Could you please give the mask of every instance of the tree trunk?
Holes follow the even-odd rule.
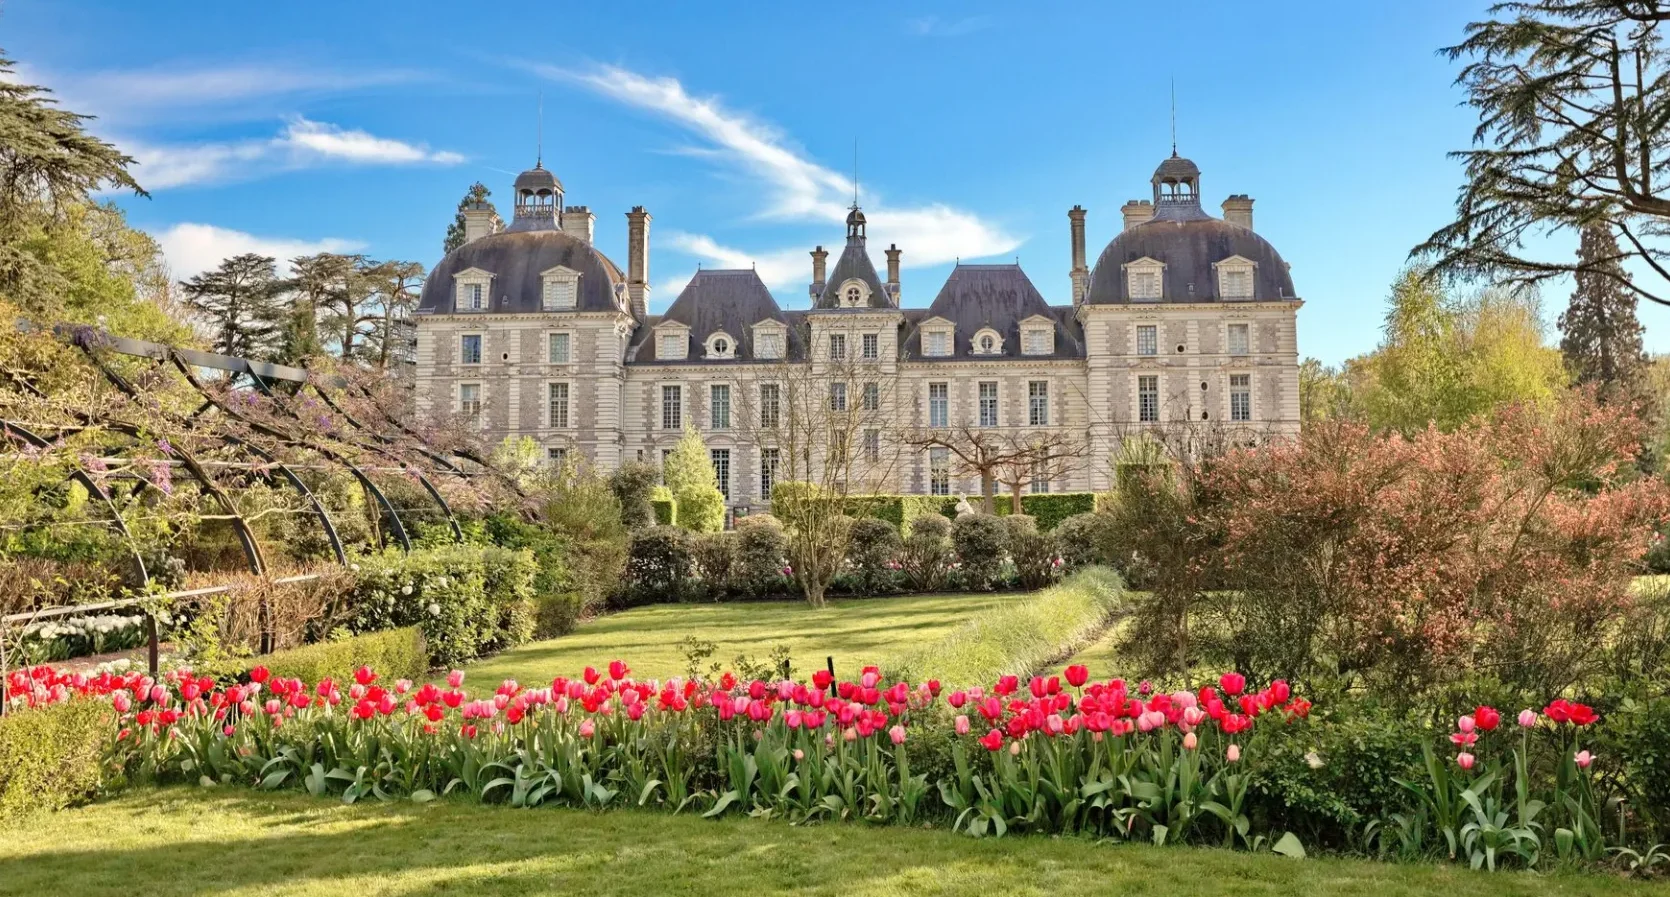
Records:
[[[990,470],[982,470],[981,475],[981,483],[983,506],[983,512],[989,515],[995,513],[994,499],[995,487],[995,478]]]
[[[804,577],[802,581],[803,594],[811,607],[821,608],[826,606],[825,594],[826,584],[811,577]]]
[[[1023,514],[1022,503],[1022,488],[1020,480],[1018,478],[1011,483],[1011,506],[1010,515],[1016,515]]]

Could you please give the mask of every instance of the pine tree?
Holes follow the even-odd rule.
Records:
[[[249,253],[226,259],[214,270],[202,273],[182,283],[184,300],[202,319],[211,334],[213,350],[226,355],[266,358],[274,351],[285,324],[285,311],[277,299],[282,285],[277,276],[275,258]]]
[[[465,196],[460,200],[454,221],[448,225],[443,243],[443,253],[449,253],[464,244],[466,227],[464,213],[466,208],[474,204],[486,202],[492,193],[482,182],[476,182],[469,189]],[[495,216],[495,225],[502,223]]]
[[[1562,335],[1560,349],[1572,374],[1580,384],[1597,384],[1604,401],[1630,394],[1647,359],[1643,349],[1643,328],[1636,315],[1637,297],[1624,283],[1631,278],[1618,261],[1623,257],[1610,230],[1603,226],[1589,226],[1582,231],[1575,276],[1576,286],[1567,309],[1560,316],[1557,323]]]

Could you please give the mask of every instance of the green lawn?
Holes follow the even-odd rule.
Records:
[[[972,614],[1027,597],[1019,594],[937,594],[929,595],[833,601],[819,610],[800,602],[770,602],[654,605],[589,620],[568,636],[531,643],[466,667],[477,687],[509,678],[528,683],[549,680],[553,675],[577,675],[587,664],[601,669],[612,659],[624,659],[640,677],[668,677],[685,672],[679,644],[688,634],[719,645],[714,659],[728,664],[739,652],[763,660],[775,645],[788,645],[795,668],[803,672],[824,667],[825,657],[832,655],[843,676],[925,639],[941,636]]]
[[[630,811],[597,814],[562,809],[512,810],[457,802],[345,805],[302,795],[269,795],[239,790],[174,789],[146,792],[49,816],[0,837],[0,895],[287,897],[493,895],[844,895],[1204,895],[1465,895],[1469,897],[1664,894],[1668,890],[1602,875],[1484,874],[1450,866],[1325,859],[1302,860],[1206,849],[1097,844],[1083,839],[1028,837],[976,840],[947,833],[841,824],[797,828],[780,822],[734,818],[722,822]]]

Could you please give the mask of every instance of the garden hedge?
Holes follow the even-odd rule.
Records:
[[[92,797],[101,778],[101,756],[111,736],[111,710],[107,701],[77,700],[65,704],[12,712],[0,718],[0,829],[35,812],[59,809]]]
[[[892,523],[908,536],[910,521],[920,516],[936,514],[954,520],[957,497],[887,494],[849,495],[844,502],[847,515],[857,518],[876,518]],[[1096,510],[1098,494],[1089,492],[1027,494],[1022,496],[1021,507],[1024,513],[1035,518],[1040,531],[1049,531],[1069,516]],[[1012,513],[1010,495],[994,495],[994,510],[999,516]],[[971,505],[978,505],[980,496],[967,496]]]
[[[428,651],[421,628],[411,627],[362,634],[339,640],[319,643],[250,659],[250,666],[265,666],[273,676],[301,679],[312,684],[327,676],[339,682],[351,681],[355,670],[362,665],[370,666],[388,679],[418,679],[424,677],[430,668]]]
[[[677,502],[664,487],[659,487],[650,500],[650,505],[653,512],[655,525],[672,526],[677,525],[678,515],[678,509]]]
[[[917,681],[936,679],[953,688],[992,682],[1004,675],[1028,676],[1051,662],[1069,654],[1102,631],[1111,614],[1123,602],[1123,584],[1117,574],[1103,567],[1085,569],[1049,589],[978,614],[943,638],[897,656],[881,664],[888,677]]]

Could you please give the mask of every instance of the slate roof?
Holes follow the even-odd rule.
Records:
[[[754,325],[767,320],[775,320],[787,326],[787,353],[790,359],[802,357],[798,315],[784,312],[754,270],[700,269],[664,314],[646,319],[636,331],[627,352],[627,362],[638,364],[663,363],[715,363],[703,358],[708,337],[721,331],[729,335],[735,344],[734,354],[737,361],[754,361]],[[669,321],[681,323],[690,329],[686,358],[664,360],[657,359],[658,341],[654,337],[655,325]]]
[[[815,298],[814,307],[821,309],[841,308],[840,286],[850,279],[856,279],[866,284],[869,290],[868,308],[896,308],[894,298],[886,289],[867,253],[865,237],[849,237],[841,254],[826,275],[826,287],[822,295]],[[865,220],[862,211],[855,207],[848,215],[848,232],[852,232],[853,225],[865,226]]]
[[[1123,265],[1147,257],[1164,263],[1163,302],[1201,302],[1220,301],[1214,264],[1238,255],[1256,263],[1253,301],[1293,300],[1297,298],[1289,268],[1268,240],[1248,229],[1201,213],[1198,204],[1170,203],[1158,207],[1152,220],[1125,230],[1107,245],[1093,267],[1086,301],[1090,304],[1130,304]]]
[[[978,265],[957,264],[928,309],[906,309],[907,333],[901,349],[911,361],[950,361],[1013,358],[1076,358],[1084,356],[1082,333],[1070,307],[1051,307],[1018,265]],[[1050,355],[1022,355],[1021,322],[1038,314],[1055,323],[1054,352]],[[951,356],[927,356],[922,352],[920,326],[925,320],[938,316],[955,324],[955,344]],[[973,337],[988,326],[1003,336],[1003,347],[1000,355],[974,355]]]
[[[494,274],[486,313],[537,313],[542,311],[542,272],[560,265],[579,272],[577,312],[631,311],[624,290],[624,278],[618,266],[584,240],[557,230],[543,229],[516,232],[505,231],[482,237],[453,250],[435,266],[426,280],[418,306],[418,313],[452,313],[454,309],[454,275],[469,268],[478,268]]]

